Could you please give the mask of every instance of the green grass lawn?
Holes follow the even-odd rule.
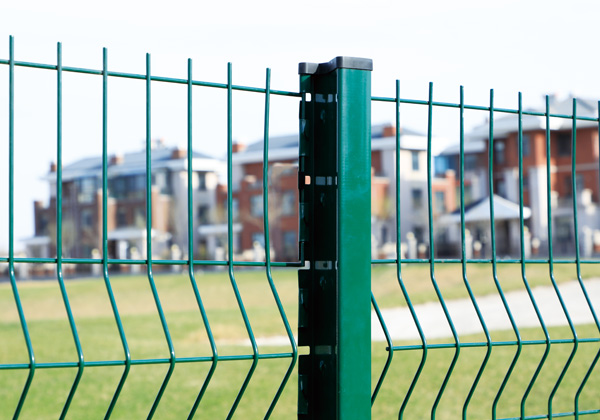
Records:
[[[57,281],[19,282],[19,289],[38,363],[75,362],[77,358]],[[123,351],[104,284],[102,279],[67,280],[67,288],[86,361],[123,360]],[[147,279],[143,276],[112,276],[111,281],[133,359],[168,358],[168,350]],[[183,274],[156,274],[156,283],[178,357],[211,356],[206,332],[187,275]],[[247,335],[226,271],[197,273],[197,280],[220,356],[251,354],[251,347],[245,343]],[[236,270],[236,279],[256,337],[283,336],[285,331],[264,273],[260,270]],[[21,419],[54,419],[58,417],[75,376],[76,368],[37,369]],[[103,418],[123,370],[122,366],[100,367],[88,366],[85,371],[67,418],[84,419]],[[146,418],[168,368],[166,364],[134,365],[112,416],[118,419]],[[178,363],[156,414],[157,419],[186,418],[208,372],[210,363]],[[250,361],[222,360],[219,365],[195,418],[225,418],[250,368]],[[290,362],[290,358],[261,360],[237,411],[236,418],[263,418]],[[392,365],[373,409],[373,418],[395,418],[421,357],[421,350],[395,351]],[[463,348],[457,365],[437,411],[437,418],[459,419],[464,401],[483,358],[485,348]],[[406,412],[406,418],[427,418],[455,349],[429,350],[426,366]],[[9,283],[0,283],[0,364],[28,363],[28,358]],[[515,351],[515,346],[496,347],[467,412],[470,418],[490,418],[491,404]],[[542,354],[543,346],[526,346],[499,405],[498,417],[518,417],[521,397]],[[572,344],[555,344],[526,405],[527,415],[546,413],[548,396],[572,348]],[[597,343],[581,345],[554,401],[554,412],[573,411],[573,394],[599,348]],[[373,291],[381,307],[405,306],[397,281],[395,266],[373,266]],[[4,370],[0,371],[0,419],[11,418],[27,376],[27,370]],[[414,304],[435,300],[428,265],[402,266],[402,275]],[[294,269],[275,269],[273,277],[293,330],[297,323],[297,275]],[[445,299],[467,297],[459,264],[435,266],[435,274]],[[468,279],[477,295],[495,293],[490,264],[473,264],[468,266]],[[296,418],[296,377],[294,373],[274,413],[272,418]],[[581,409],[600,409],[600,367],[596,367],[581,399]],[[500,266],[499,279],[505,292],[523,289],[520,266],[511,264]],[[532,264],[527,267],[527,278],[532,286],[550,285],[547,265]],[[373,343],[373,386],[378,378],[387,355],[384,343]],[[561,283],[575,277],[574,265],[556,265],[556,279]],[[598,337],[598,330],[591,325],[577,327],[579,337]],[[291,348],[260,346],[260,353],[288,353]],[[513,332],[493,332],[493,341],[514,340]],[[552,338],[571,338],[567,328],[550,329]],[[539,329],[522,330],[524,340],[541,338]],[[584,277],[600,277],[599,267],[585,266]],[[482,337],[461,337],[462,342],[483,341]]]

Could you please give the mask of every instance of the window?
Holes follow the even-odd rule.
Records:
[[[571,139],[570,132],[559,132],[557,136],[558,150],[558,155],[561,156],[570,156],[571,154]]]
[[[83,203],[89,203],[93,202],[94,196],[96,192],[97,185],[96,178],[92,177],[85,177],[87,178],[82,178],[78,180],[77,184],[78,188],[78,202]]]
[[[198,207],[198,222],[201,224],[205,224],[209,223],[209,206],[205,205],[202,205]]]
[[[455,170],[453,163],[454,163],[454,158],[451,156],[436,156],[434,158],[435,172],[436,176],[445,176],[445,173],[449,170]]]
[[[423,203],[423,197],[422,190],[420,189],[412,189],[411,192],[412,201],[412,205],[414,209],[418,209],[422,207]]]
[[[202,191],[206,190],[206,173],[200,172],[197,173],[198,184],[198,188],[201,192]]]
[[[93,217],[92,210],[90,209],[85,209],[81,211],[81,226],[85,228],[89,228],[93,226]]]
[[[260,195],[254,195],[250,197],[250,211],[252,216],[257,217],[262,217],[263,215],[263,203],[262,196]]]
[[[566,175],[564,179],[566,195],[567,197],[571,197],[572,195],[572,178],[570,175]],[[576,185],[577,193],[579,194],[584,188],[583,175],[577,173],[576,178]]]
[[[446,212],[445,199],[445,195],[444,191],[436,191],[435,194],[435,207],[436,213],[441,214]]]
[[[122,227],[127,225],[127,216],[126,209],[122,208],[119,208],[117,212],[117,227]]]
[[[530,136],[527,134],[523,134],[522,139],[522,152],[523,156],[530,156],[531,152],[531,145]]]
[[[296,196],[294,191],[287,191],[283,193],[281,210],[283,215],[294,215],[296,208]]]
[[[494,144],[494,159],[495,163],[501,164],[505,163],[505,142],[503,141],[495,141]]]
[[[477,168],[477,166],[478,160],[477,155],[471,154],[469,154],[464,156],[464,166],[465,170],[472,170]]]
[[[46,235],[48,232],[48,219],[46,216],[42,216],[40,219],[39,224],[39,234],[44,235]]]
[[[419,155],[418,151],[411,151],[412,166],[412,170],[414,171],[418,171],[419,169]]]
[[[119,199],[143,199],[146,185],[146,180],[145,175],[132,175],[128,176],[120,176],[109,180],[109,190],[110,196]]]
[[[424,241],[424,236],[425,232],[424,227],[420,226],[415,226],[413,230],[414,230],[415,239],[417,240],[417,243],[423,243]]]
[[[507,198],[506,185],[504,180],[502,179],[500,179],[496,181],[495,193],[504,198]]]
[[[527,174],[524,174],[523,177],[523,190],[526,191],[529,189],[529,178]]]
[[[573,221],[568,217],[557,217],[555,220],[555,226],[554,230],[555,234],[555,238],[560,241],[570,241],[572,237],[572,229]]]

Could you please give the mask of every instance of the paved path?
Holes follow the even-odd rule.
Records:
[[[427,339],[453,337],[439,302],[430,302],[423,304],[415,305],[416,312]],[[576,324],[589,324],[595,322],[577,280],[560,284],[559,288],[572,320]],[[418,331],[408,308],[400,307],[381,310],[389,332],[393,340],[419,339]],[[458,333],[461,335],[479,333],[483,332],[481,325],[470,299],[447,300],[446,304]],[[548,286],[532,288],[535,298],[546,326],[568,326],[567,321],[553,287]],[[496,294],[476,298],[485,322],[489,330],[512,330],[511,324],[500,297]],[[540,325],[526,290],[504,293],[518,328],[536,327]],[[600,279],[587,279],[584,283],[597,315],[600,317]],[[289,345],[289,339],[284,336],[275,336],[271,337],[257,337],[258,345]],[[386,340],[374,310],[371,321],[373,342]],[[236,344],[249,344],[249,340],[236,341]]]
[[[439,302],[431,302],[414,306],[427,339],[451,337],[451,331]],[[459,334],[470,334],[483,332],[481,325],[470,298],[446,301],[450,315]],[[544,286],[533,288],[533,294],[541,313],[543,320],[547,327],[569,325],[553,288]],[[575,324],[585,324],[594,322],[591,312],[577,281],[559,284],[559,289],[565,302],[570,316]],[[392,339],[397,340],[405,340],[419,338],[418,331],[408,308],[383,309],[382,313]],[[475,298],[489,330],[508,330],[512,328],[500,296],[496,294]],[[524,290],[505,293],[509,307],[519,328],[536,327],[540,325],[533,306],[525,290]],[[597,315],[600,317],[600,279],[585,280],[585,286]],[[375,313],[372,313],[372,336],[374,341],[383,341],[385,338]]]

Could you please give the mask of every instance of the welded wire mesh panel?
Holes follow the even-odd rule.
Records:
[[[8,281],[1,283],[0,418],[17,418],[110,418],[230,418],[237,414],[247,418],[284,416],[295,409],[295,391],[286,389],[297,360],[297,347],[286,309],[297,304],[296,271],[284,268],[301,266],[301,262],[271,262],[270,212],[269,133],[272,95],[297,101],[298,93],[270,89],[271,72],[267,69],[265,87],[234,86],[232,64],[227,65],[226,83],[203,82],[192,79],[192,61],[188,60],[187,77],[179,79],[153,75],[148,53],[143,74],[110,72],[106,48],[102,56],[102,70],[63,66],[61,43],[57,49],[57,63],[43,64],[15,60],[15,47],[11,36],[8,59],[0,59],[7,72],[8,134],[3,141],[3,154],[7,155],[8,220],[4,224],[8,238],[8,255],[0,257]],[[55,162],[48,177],[52,189],[49,207],[36,223],[45,236],[37,240],[57,255],[15,256],[15,192],[17,188],[15,150],[28,143],[15,128],[16,103],[19,93],[15,81],[25,69],[55,76],[55,108],[45,110],[55,115],[56,131],[45,136],[55,139]],[[241,262],[234,253],[239,224],[236,219],[233,150],[233,92],[246,92],[263,100],[264,133],[256,185],[261,206],[254,218],[262,223],[263,257]],[[223,92],[224,137],[218,141],[226,145],[225,185],[212,191],[225,197],[213,228],[219,236],[221,258],[200,258],[199,228],[207,229],[206,187],[216,175],[203,166],[212,160],[193,151],[194,146],[211,139],[193,138],[195,93],[200,89]],[[66,75],[92,77],[101,93],[101,134],[101,148],[87,150],[93,163],[76,183],[63,163],[63,133],[63,94]],[[141,97],[144,137],[143,153],[123,156],[110,156],[111,87],[123,82],[136,84]],[[153,93],[159,85],[181,90],[182,108],[186,110],[187,147],[167,153],[153,142],[153,106]],[[161,240],[158,236],[167,211],[173,212],[170,221],[177,229]],[[162,164],[166,161],[180,163],[179,179],[170,181],[163,175],[174,168]],[[185,237],[182,248],[162,248],[179,233]],[[36,273],[47,281],[26,281]],[[119,245],[134,240],[138,248]],[[282,337],[271,342],[261,336]],[[177,199],[167,200],[179,188]],[[89,239],[98,248],[86,248]],[[127,170],[122,164],[123,159],[130,162]]]
[[[395,208],[388,219],[394,228],[393,247],[375,249],[372,267],[373,307],[373,418],[430,418],[594,418],[600,414],[600,336],[597,252],[590,232],[597,228],[599,219],[595,209],[599,198],[598,114],[597,103],[585,102],[586,115],[578,114],[578,100],[573,98],[566,110],[550,105],[554,98],[546,97],[545,110],[524,111],[520,93],[515,110],[495,107],[493,90],[487,106],[466,106],[462,86],[457,103],[435,102],[432,83],[427,101],[402,98],[398,81],[394,97],[373,97],[374,103],[395,105],[396,126],[395,145],[390,147],[394,170]],[[434,167],[434,115],[449,111],[455,112],[457,145],[440,154],[447,164]],[[414,119],[401,117],[417,107],[426,112],[426,124],[422,126],[421,144],[414,143],[405,129]],[[487,122],[465,138],[465,112],[484,114]],[[479,198],[470,190],[477,181],[484,182]],[[373,138],[373,155],[377,152]]]

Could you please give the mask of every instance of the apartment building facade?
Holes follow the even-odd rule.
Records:
[[[108,167],[107,233],[109,258],[132,259],[146,258],[146,151],[110,156]],[[151,195],[152,203],[152,253],[155,258],[181,257],[188,254],[187,165],[187,151],[174,147],[166,147],[162,142],[156,141],[151,151],[152,181]],[[92,157],[78,160],[62,168],[62,225],[63,257],[82,258],[99,257],[102,247],[102,157]],[[193,151],[192,160],[193,217],[195,226],[212,223],[219,172],[223,169],[222,161]],[[35,237],[26,240],[27,254],[32,257],[52,257],[56,255],[56,210],[57,206],[56,187],[56,164],[51,164],[50,171],[45,178],[49,182],[50,196],[48,202],[36,201],[34,205]],[[199,258],[210,252],[201,246],[206,241],[194,227],[195,253]]]
[[[298,154],[298,135],[273,137],[269,141],[269,206],[272,255],[279,260],[298,258],[298,181],[297,176]],[[374,125],[371,130],[372,196],[372,252],[374,256],[383,256],[396,246],[396,128],[390,124]],[[247,146],[236,144],[233,156],[233,192],[234,221],[241,225],[234,237],[234,251],[245,254],[250,258],[255,248],[264,246],[262,189],[263,169],[263,142],[259,141]],[[401,221],[402,243],[409,233],[413,234],[419,243],[427,243],[427,139],[424,134],[401,128],[400,137],[400,176],[402,180],[400,201],[402,216]],[[218,201],[222,206],[226,201],[226,188],[221,187]],[[449,207],[444,198],[443,212]],[[445,191],[443,185],[440,190]]]
[[[522,115],[522,131],[523,205],[531,210],[531,216],[525,223],[535,249],[538,241],[539,252],[546,252],[548,245],[548,223],[546,121],[544,116]],[[550,121],[550,182],[554,249],[556,253],[573,253],[574,243],[572,161],[572,119],[553,117]],[[576,121],[576,156],[575,181],[578,204],[579,227],[583,253],[590,255],[593,249],[593,232],[600,229],[600,216],[598,209],[600,190],[598,160],[599,152],[597,123],[590,121]],[[520,203],[519,176],[519,136],[517,115],[512,114],[497,117],[494,122],[493,181],[494,193],[514,204]],[[477,189],[489,196],[488,177],[489,127],[487,123],[475,128],[469,135],[464,148],[472,152],[465,154],[465,179],[482,187]],[[569,116],[573,113],[573,99],[552,97],[550,101],[550,114]],[[577,116],[597,117],[597,102],[579,98]],[[442,153],[457,164],[458,160],[458,146]],[[514,238],[518,233],[513,226],[510,230]],[[541,109],[535,109],[536,113],[546,111]]]

